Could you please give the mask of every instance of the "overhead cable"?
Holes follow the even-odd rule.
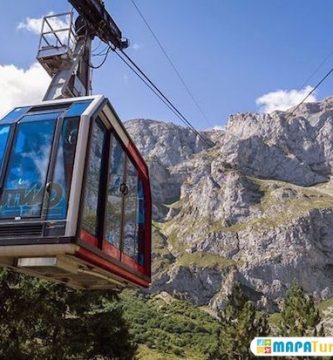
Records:
[[[303,99],[293,110],[291,114],[292,116],[296,111],[308,98],[329,76],[333,71],[333,69],[332,67],[329,71],[316,85]]]
[[[321,68],[327,61],[332,55],[333,54],[333,50],[327,54],[319,64],[309,76],[303,83],[300,88],[302,89],[313,77]]]
[[[166,51],[160,40],[152,29],[142,12],[137,5],[134,0],[130,0],[135,8],[155,40],[164,55],[175,72],[177,76],[195,105],[198,110],[202,116],[206,121],[206,122],[210,124],[210,122],[208,118],[205,114],[189,87],[186,83],[183,77],[180,73],[176,66]]]
[[[195,128],[190,122],[178,109],[166,96],[153,82],[145,73],[123,50],[119,50],[112,48],[121,60],[129,67],[134,71],[139,78],[167,105],[169,109],[172,109],[173,113],[188,127],[207,145],[210,146],[216,145],[212,141],[205,139]]]

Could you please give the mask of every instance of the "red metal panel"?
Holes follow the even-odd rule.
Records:
[[[82,229],[81,228],[80,235],[80,239],[88,243],[89,244],[97,247],[98,245],[98,239],[94,236],[90,234],[86,231]]]
[[[149,287],[149,282],[119,267],[91,252],[81,247],[76,254],[77,257],[81,259],[97,266],[116,275],[124,280],[143,287]]]
[[[144,267],[140,265],[133,259],[125,254],[120,252],[121,251],[107,241],[105,239],[103,242],[103,252],[108,255],[118,260],[120,260],[130,268],[139,273],[150,277],[150,265],[149,267],[149,271],[147,271],[147,267]],[[81,230],[80,235],[81,240],[82,240],[89,244],[98,247],[98,239],[84,230]],[[113,263],[112,266],[116,266]],[[126,270],[122,270],[123,271],[127,272]],[[146,246],[145,249],[146,251]]]
[[[104,240],[103,243],[103,252],[104,252],[109,255],[119,260],[120,260],[120,250],[111,244],[106,240]]]
[[[150,282],[140,277],[140,273],[144,277],[151,278],[151,235],[152,207],[148,168],[141,155],[133,143],[130,141],[128,146],[124,147],[128,155],[131,159],[138,171],[140,179],[142,180],[144,188],[145,204],[144,202],[145,212],[145,221],[143,229],[142,227],[143,237],[143,248],[144,264],[143,266],[139,264],[133,259],[122,252],[104,239],[102,246],[102,251],[106,254],[119,261],[119,260],[127,267],[138,273],[138,275],[133,274],[121,267],[101,257],[86,249],[81,248],[77,254],[77,256],[118,276],[128,281],[141,286],[148,287]],[[80,234],[80,238],[87,243],[99,248],[99,244],[98,239],[87,232],[81,229]]]
[[[138,272],[143,274],[147,275],[146,270],[143,266],[139,265],[134,259],[124,253],[122,253],[121,256],[121,261],[128,266]]]

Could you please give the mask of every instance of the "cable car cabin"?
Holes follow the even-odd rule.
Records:
[[[151,204],[149,179],[147,167],[109,102],[102,96],[85,97],[48,101],[36,106],[16,108],[0,121],[0,265],[31,275],[65,283],[73,288],[105,289],[132,286],[148,287],[150,280]]]

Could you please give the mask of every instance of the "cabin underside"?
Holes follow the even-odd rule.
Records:
[[[0,247],[0,266],[9,268],[17,272],[44,279],[59,282],[76,289],[105,290],[120,290],[131,285],[113,274],[103,269],[75,256],[79,246],[72,244],[60,244],[51,245],[49,244],[45,245],[29,245],[7,246]]]

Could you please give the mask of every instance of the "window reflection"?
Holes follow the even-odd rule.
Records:
[[[138,238],[138,247],[137,260],[140,265],[144,265],[144,235],[145,213],[145,201],[143,183],[139,178],[138,182],[137,201],[137,220],[138,232],[137,230]]]
[[[132,161],[128,161],[127,172],[126,184],[128,189],[128,193],[125,197],[124,222],[123,250],[128,256],[132,257],[136,257],[138,251],[137,246],[137,195],[138,176],[137,171],[131,162]]]
[[[5,154],[5,151],[7,143],[10,127],[9,125],[4,125],[0,126],[0,169],[1,171],[3,159]]]
[[[0,202],[0,218],[13,217],[39,217],[41,213],[42,204],[48,168],[53,137],[55,126],[55,120],[42,120],[44,121],[23,122],[18,125],[16,135],[9,162],[9,166]]]
[[[72,177],[73,168],[77,139],[79,120],[78,118],[73,118],[71,119],[66,119],[63,124],[58,146],[55,168],[52,185],[51,184],[50,194],[48,202],[48,219],[62,219],[66,217],[67,211],[69,194]]]
[[[103,150],[105,139],[105,129],[98,122],[94,122],[92,133],[89,159],[86,182],[86,188],[84,200],[84,204],[82,222],[83,227],[91,234],[97,236],[97,216],[99,197],[99,189],[101,173],[102,160]]]
[[[106,223],[106,240],[125,254],[136,260],[139,264],[143,265],[144,261],[144,223],[145,219],[144,204],[144,191],[143,184],[139,177],[138,172],[132,162],[127,156],[122,146],[115,136],[111,136],[111,158],[107,200]]]
[[[112,135],[111,140],[111,158],[108,189],[107,200],[106,223],[106,240],[119,249],[120,244],[122,217],[122,205],[123,197],[119,187],[124,181],[125,158],[125,154],[121,146],[116,138]]]

